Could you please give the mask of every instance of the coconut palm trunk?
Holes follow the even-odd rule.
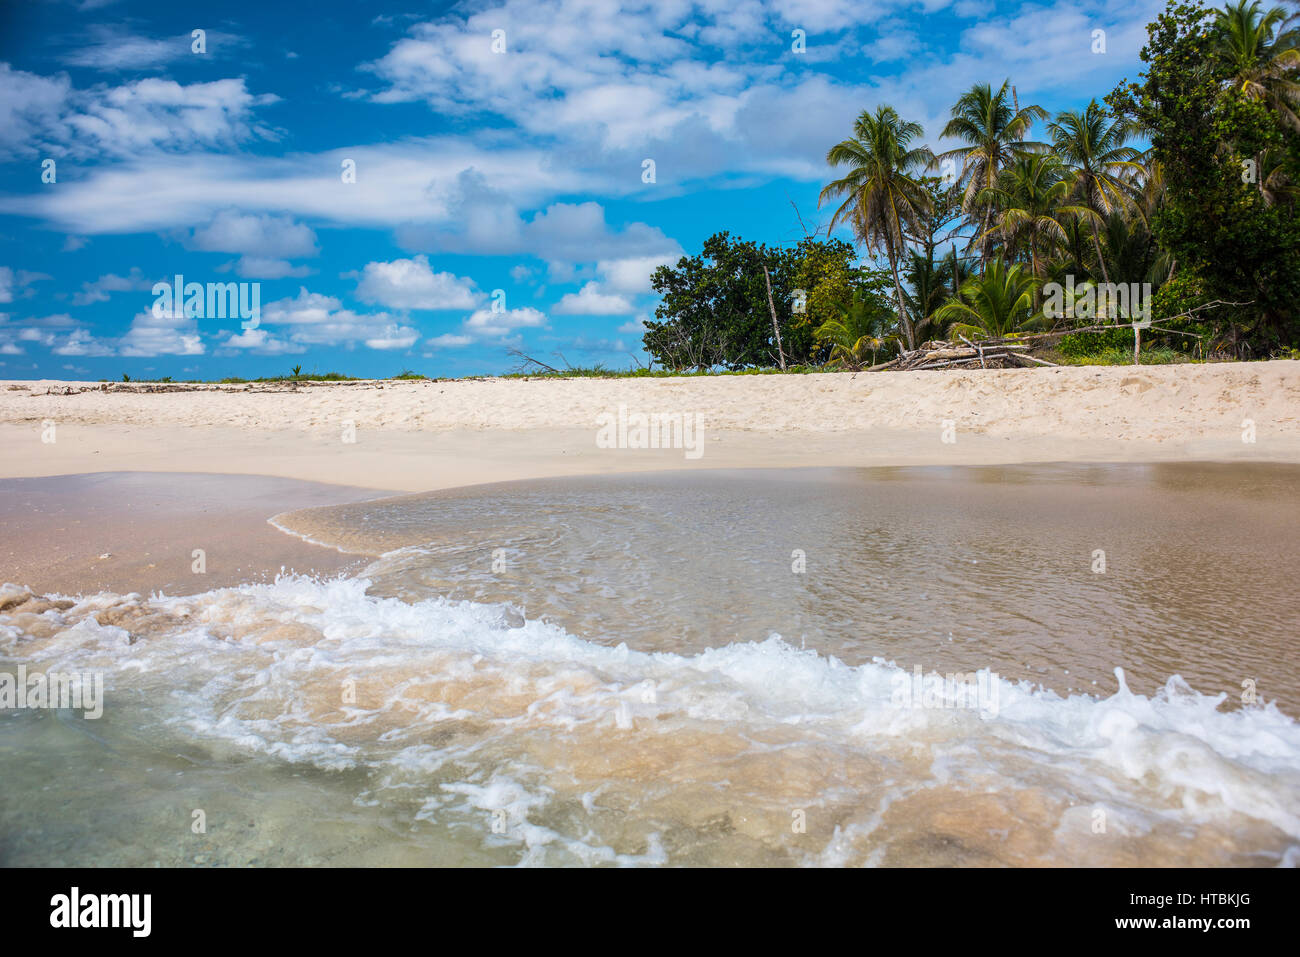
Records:
[[[899,318],[908,346],[909,351],[916,349],[915,333],[911,322],[906,311],[902,289],[897,266],[897,258],[894,250],[891,244],[888,251],[888,256],[895,285],[897,299],[899,310]]]
[[[1095,221],[1090,228],[1094,248],[1098,258],[1099,267],[1102,273],[1104,283],[1109,287],[1110,280],[1101,246],[1098,237]],[[1092,170],[1085,170],[1089,178],[1089,185],[1086,202],[1089,209],[1096,210],[1098,205],[1097,198],[1092,187]]]

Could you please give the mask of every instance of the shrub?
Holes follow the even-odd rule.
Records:
[[[1057,351],[1067,359],[1077,359],[1095,355],[1106,350],[1119,349],[1127,349],[1131,361],[1134,332],[1130,326],[1125,326],[1103,331],[1071,333],[1061,338],[1057,345]]]

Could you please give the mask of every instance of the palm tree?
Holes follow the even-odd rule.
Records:
[[[1259,180],[1261,192],[1266,203],[1272,205],[1283,201],[1294,202],[1300,194],[1300,189],[1293,178],[1288,166],[1287,158],[1282,151],[1275,149],[1267,149],[1260,155]]]
[[[992,205],[980,206],[981,191],[997,187],[1000,173],[1018,153],[1042,148],[1043,144],[1027,141],[1025,137],[1035,119],[1045,119],[1048,113],[1038,106],[1016,107],[1010,101],[1009,81],[1005,81],[995,94],[990,84],[978,84],[961,96],[951,112],[951,117],[940,136],[954,138],[967,144],[944,153],[938,159],[958,158],[963,164],[957,182],[964,187],[963,203],[970,216],[980,215],[982,222],[981,268],[987,267],[990,252],[989,231],[995,211]]]
[[[878,352],[898,342],[895,318],[887,309],[882,308],[880,300],[859,290],[848,304],[842,304],[837,307],[838,317],[823,322],[816,330],[817,338],[831,347],[828,365],[845,365],[855,370],[860,369],[865,361],[867,352],[871,353],[871,365],[875,365]]]
[[[910,251],[904,273],[906,284],[904,295],[909,309],[914,318],[914,329],[919,333],[929,325],[936,310],[943,304],[954,285],[953,271],[957,266],[955,257],[950,255],[936,260],[915,251]]]
[[[1033,278],[1043,279],[1042,254],[1053,245],[1066,242],[1067,236],[1061,221],[1062,216],[1086,217],[1087,209],[1064,204],[1073,186],[1060,159],[1054,155],[1042,153],[1019,153],[999,177],[999,184],[995,189],[981,191],[980,201],[999,210],[990,231],[1003,241],[1008,258],[1014,258],[1022,244],[1027,247]]]
[[[1295,18],[1278,5],[1264,13],[1259,0],[1239,0],[1216,13],[1217,51],[1234,69],[1233,85],[1245,98],[1266,101],[1284,124],[1300,131],[1300,118],[1295,110],[1300,104],[1300,85],[1291,76],[1300,66],[1300,32],[1290,25]]]
[[[1053,150],[1069,170],[1072,190],[1079,204],[1090,213],[1092,239],[1104,281],[1109,284],[1110,278],[1097,234],[1100,223],[1118,209],[1126,208],[1130,204],[1131,191],[1127,180],[1143,173],[1139,151],[1125,145],[1132,132],[1132,125],[1123,119],[1114,117],[1093,98],[1083,111],[1066,110],[1060,113],[1048,127],[1053,143]]]
[[[1106,261],[1113,272],[1129,281],[1149,282],[1157,289],[1168,277],[1172,261],[1170,254],[1160,248],[1145,221],[1141,217],[1127,216],[1117,209],[1107,217],[1102,227],[1105,237]]]
[[[1000,260],[991,261],[982,276],[973,276],[962,284],[959,296],[949,301],[936,312],[935,319],[949,324],[949,335],[995,338],[1040,327],[1044,324],[1043,312],[1035,307],[1034,300],[1039,281],[1025,273],[1022,264],[1009,265]]]
[[[843,201],[832,217],[830,230],[841,222],[851,222],[858,239],[874,252],[883,251],[888,259],[894,280],[901,323],[909,349],[915,348],[915,334],[905,306],[897,265],[906,248],[905,230],[924,215],[930,201],[925,189],[915,177],[934,161],[933,153],[926,147],[913,148],[911,143],[924,134],[922,127],[914,122],[904,122],[892,107],[882,105],[874,113],[863,111],[854,125],[854,136],[835,145],[827,152],[827,163],[833,167],[847,166],[847,175],[826,185],[819,197],[819,207],[828,199],[843,197]]]

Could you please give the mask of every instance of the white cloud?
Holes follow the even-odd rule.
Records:
[[[65,74],[49,77],[14,69],[7,63],[0,63],[0,141],[16,151],[24,144],[22,152],[30,155],[42,146],[43,133],[57,124],[67,105],[72,89],[70,80]]]
[[[505,338],[517,330],[525,328],[546,328],[547,316],[538,310],[530,307],[521,308],[496,310],[486,308],[477,310],[463,321],[461,335],[471,337],[475,340]],[[443,345],[449,344],[445,335]]]
[[[553,193],[588,190],[593,182],[582,169],[557,168],[552,154],[540,148],[478,147],[460,139],[443,137],[280,157],[152,154],[90,172],[85,178],[60,183],[58,190],[40,190],[24,196],[0,196],[0,211],[35,216],[59,224],[63,231],[90,235],[188,228],[228,208],[301,216],[339,225],[385,228],[414,223],[451,224],[460,195],[459,184],[466,171],[507,191],[511,202],[524,207]],[[339,172],[344,158],[356,162],[357,183],[342,184]]]
[[[110,342],[96,337],[84,329],[76,329],[69,334],[67,338],[53,348],[52,353],[63,356],[106,356],[113,355],[115,350]]]
[[[92,282],[83,283],[81,291],[73,295],[72,302],[73,306],[82,306],[108,300],[112,292],[139,291],[146,291],[151,289],[153,282],[143,275],[139,267],[132,267],[126,277],[110,273],[101,276]]]
[[[15,270],[7,266],[0,266],[0,303],[13,302],[15,297],[26,298],[35,294],[35,290],[28,288],[34,283],[50,279],[50,275],[24,270]]]
[[[554,314],[585,315],[610,315],[627,314],[635,311],[633,305],[621,295],[608,295],[601,292],[597,282],[588,282],[576,293],[565,294],[553,309]]]
[[[465,335],[447,334],[443,334],[429,339],[428,343],[436,347],[449,348],[459,348],[467,346],[475,342],[474,337]]]
[[[309,292],[305,287],[301,287],[297,297],[278,300],[265,305],[261,311],[263,322],[277,324],[322,323],[328,320],[331,312],[341,309],[341,302],[336,298]]]
[[[610,227],[602,204],[592,201],[577,203],[556,202],[527,217],[506,192],[490,184],[477,170],[464,171],[447,194],[447,214],[433,224],[406,224],[397,228],[398,241],[408,247],[442,250],[464,254],[499,255],[529,254],[552,261],[589,262],[597,249],[611,258],[645,256],[679,250],[678,244],[659,229],[641,222],[633,222],[620,229]]]
[[[679,250],[671,254],[598,261],[596,268],[602,279],[602,285],[618,292],[629,293],[646,293],[652,291],[651,277],[656,268],[662,265],[675,263],[682,254]]]
[[[265,355],[274,355],[300,353],[306,351],[306,346],[274,337],[263,327],[246,330],[231,336],[223,343],[223,347],[248,350]]]
[[[192,247],[199,250],[234,253],[267,259],[282,259],[317,256],[316,234],[310,227],[294,221],[291,217],[260,214],[246,214],[234,209],[220,211],[207,226],[195,231],[191,240]]]
[[[30,318],[24,321],[29,326],[44,328],[62,328],[78,326],[79,322],[67,313],[61,313],[37,318]]]
[[[136,314],[129,329],[119,342],[118,351],[122,356],[149,357],[164,355],[202,355],[206,350],[200,338],[196,321],[179,315],[165,312],[160,316],[155,315],[151,308]]]
[[[187,84],[160,78],[145,78],[116,87],[101,85],[76,91],[65,74],[46,77],[0,65],[0,138],[10,155],[25,157],[113,158],[138,160],[145,151],[176,152],[199,149],[227,150],[254,137],[273,139],[276,133],[252,120],[253,108],[277,101],[272,94],[254,95],[248,91],[242,78]]]
[[[425,255],[419,255],[411,259],[400,259],[389,262],[369,262],[362,271],[357,287],[357,297],[363,301],[396,309],[438,310],[471,308],[483,301],[483,293],[477,289],[472,280],[458,277],[449,272],[433,272]]]
[[[17,339],[20,341],[37,343],[43,346],[51,346],[56,340],[55,334],[36,328],[23,328],[17,331]]]
[[[32,343],[52,350],[53,354],[68,356],[101,356],[115,354],[115,341],[95,337],[73,317],[66,313],[27,318],[17,325],[10,325],[10,314],[0,313],[0,343],[10,348],[0,350],[12,354],[22,354],[24,350],[17,343]]]
[[[391,350],[409,348],[419,339],[417,330],[407,327],[401,327],[394,323],[390,323],[376,334],[364,340],[367,347],[379,350]]]
[[[192,52],[193,41],[190,33],[167,37],[149,37],[132,34],[121,26],[104,24],[92,24],[86,28],[90,43],[64,55],[61,60],[68,65],[103,71],[131,71],[138,72],[159,70],[173,61],[197,55]],[[205,30],[205,56],[210,57],[247,44],[241,37],[212,30]]]
[[[252,256],[243,256],[238,260],[220,267],[218,271],[227,271],[232,268],[241,278],[272,280],[290,277],[302,278],[311,274],[312,270],[305,266],[295,266],[287,260]]]
[[[862,53],[875,62],[881,63],[898,61],[906,59],[923,46],[915,33],[905,29],[895,28],[880,33],[873,41],[862,48]]]
[[[645,323],[651,318],[648,315],[642,314],[618,327],[617,332],[630,335],[644,336],[646,329]]]
[[[274,301],[262,308],[262,325],[285,325],[291,327],[286,342],[295,346],[338,346],[353,347],[361,343],[369,348],[382,350],[407,348],[419,340],[419,330],[404,323],[407,319],[384,312],[363,315],[343,307],[337,298],[311,292],[302,286],[297,297]],[[237,348],[274,348],[287,352],[287,347],[270,338],[234,336],[225,344]]]

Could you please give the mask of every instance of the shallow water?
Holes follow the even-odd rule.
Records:
[[[1300,699],[1292,589],[1300,552],[1296,468],[1162,465],[700,473],[511,484],[293,513],[276,521],[302,535],[380,557],[358,579],[324,582],[295,578],[178,598],[105,595],[52,604],[13,591],[0,619],[0,665],[104,672],[108,700],[101,720],[37,709],[0,711],[0,863],[909,864],[1275,865],[1300,859]]]
[[[1300,566],[1300,469],[1273,466],[1105,465],[697,473],[520,483],[307,510],[276,518],[277,525],[317,541],[384,558],[366,569],[373,594],[415,601],[432,596],[514,605],[526,618],[550,620],[591,641],[682,654],[780,635],[790,642],[856,665],[879,658],[944,673],[992,668],[1005,677],[1033,680],[1059,692],[1115,690],[1114,667],[1123,667],[1133,688],[1150,694],[1178,673],[1200,691],[1240,698],[1247,678],[1292,716],[1300,715],[1300,654],[1296,653],[1295,573]]]

